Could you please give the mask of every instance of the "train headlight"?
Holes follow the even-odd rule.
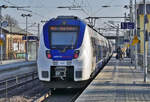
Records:
[[[50,50],[46,50],[46,55],[49,60],[50,58],[51,60],[52,56],[50,52]]]
[[[80,51],[79,50],[75,50],[74,55],[75,60],[77,58],[78,58]]]

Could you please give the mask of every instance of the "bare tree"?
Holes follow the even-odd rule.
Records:
[[[9,15],[7,13],[4,17],[5,20],[9,22],[7,23],[11,26],[18,26],[18,21]]]

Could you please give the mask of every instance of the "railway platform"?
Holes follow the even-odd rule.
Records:
[[[149,74],[148,72],[147,78],[147,82],[144,82],[144,72],[143,68],[138,67],[136,70],[132,64],[131,66],[131,62],[129,58],[125,58],[121,61],[117,61],[113,56],[110,61],[89,85],[82,93],[75,102],[150,102],[150,81]]]
[[[26,62],[25,59],[13,59],[11,60],[4,60],[0,61],[0,66],[3,65],[11,64],[18,63]],[[30,60],[29,61],[30,63]],[[34,60],[33,59],[33,61],[34,61]]]
[[[1,65],[0,63],[0,80],[4,80],[12,77],[17,76],[21,74],[24,74],[32,72],[36,72],[37,70],[36,65],[36,61],[32,61],[18,60],[6,60],[8,61],[3,61]]]

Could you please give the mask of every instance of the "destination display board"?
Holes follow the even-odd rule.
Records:
[[[77,31],[78,29],[78,27],[76,26],[51,26],[50,29],[52,31]]]
[[[133,22],[121,22],[121,29],[134,29],[134,25],[135,26]]]

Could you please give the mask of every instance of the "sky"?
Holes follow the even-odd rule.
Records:
[[[125,11],[127,14],[129,10],[130,9],[126,9],[125,10],[124,5],[129,5],[129,1],[131,0],[0,0],[0,5],[17,6],[30,6],[30,8],[26,8],[26,10],[31,11],[33,12],[22,11],[24,10],[19,10],[12,8],[2,9],[2,15],[4,15],[8,14],[17,20],[21,28],[25,28],[25,18],[22,17],[21,14],[32,14],[32,17],[28,18],[28,26],[33,25],[33,23],[36,23],[34,27],[28,29],[32,31],[30,32],[36,32],[37,29],[36,24],[39,23],[40,23],[42,29],[42,25],[41,20],[48,20],[52,18],[56,17],[60,15],[73,15],[77,16],[82,19],[85,19],[86,17],[93,16],[97,16],[101,17],[103,16],[105,17],[110,16],[108,17],[115,16],[124,16]],[[75,10],[70,10],[66,8],[58,8],[56,7],[65,6],[74,6],[72,5],[81,6],[82,10],[81,9]],[[113,19],[101,19],[96,22],[96,26],[102,26],[103,22],[107,21],[108,20],[115,20]],[[105,7],[101,7],[105,5],[111,6],[110,7],[104,8]],[[116,22],[121,20],[119,19],[115,19]],[[136,0],[139,1],[141,0]],[[134,0],[133,1],[134,3]]]

